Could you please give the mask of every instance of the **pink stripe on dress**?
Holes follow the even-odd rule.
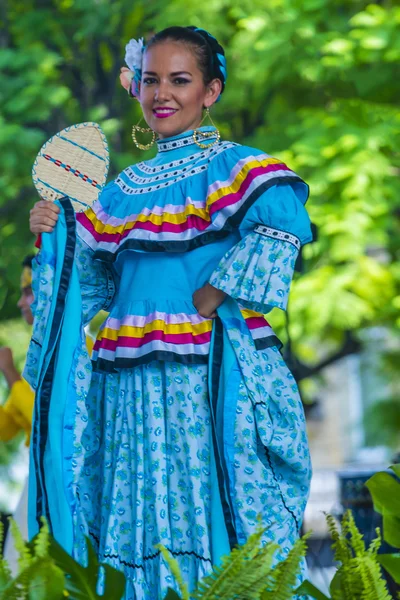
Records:
[[[227,206],[238,203],[244,195],[251,184],[257,177],[280,170],[285,170],[289,171],[291,170],[282,165],[270,165],[267,167],[257,167],[248,172],[246,177],[237,192],[232,193],[221,197],[221,198],[210,205],[209,210],[210,217],[216,212],[220,211]],[[272,167],[279,167],[277,168],[270,168]]]
[[[104,348],[115,351],[118,346],[124,347],[139,348],[155,340],[160,340],[166,343],[178,344],[187,344],[202,345],[210,342],[211,338],[211,332],[195,335],[191,333],[181,334],[166,334],[159,330],[151,332],[140,338],[137,338],[121,336],[116,340],[112,340],[105,338],[101,340],[97,340],[94,346],[94,350],[98,351],[100,348]]]
[[[270,327],[270,325],[267,320],[263,317],[246,317],[245,320],[247,325],[251,330],[254,329],[261,327],[266,327],[266,326]]]
[[[204,221],[202,218],[191,215],[189,215],[185,223],[179,224],[174,224],[166,222],[160,225],[155,225],[150,222],[144,223],[138,222],[134,224],[134,227],[125,230],[121,233],[98,233],[89,218],[83,213],[79,213],[77,216],[77,221],[89,231],[97,242],[118,243],[128,236],[135,229],[150,231],[154,233],[168,232],[173,233],[182,233],[189,229],[196,229],[203,232],[210,225],[210,221]]]

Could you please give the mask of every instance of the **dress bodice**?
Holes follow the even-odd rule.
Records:
[[[191,131],[158,142],[158,152],[155,158],[130,166],[105,188],[93,207],[77,216],[77,234],[93,254],[94,259],[112,267],[117,274],[119,281],[109,317],[100,332],[93,351],[94,365],[101,369],[125,368],[154,358],[198,364],[207,360],[211,337],[212,321],[201,317],[192,303],[193,293],[205,284],[228,252],[259,223],[282,221],[280,237],[305,240],[309,234],[309,222],[295,215],[296,227],[295,237],[290,232],[293,212],[284,201],[275,202],[272,195],[269,204],[263,200],[269,190],[278,184],[289,182],[293,189],[294,202],[302,209],[307,197],[307,186],[284,163],[257,150],[226,141],[213,143],[212,128],[200,128],[211,134],[209,147],[203,149],[197,145]],[[252,319],[252,330],[270,331],[263,316],[246,307],[244,318]]]

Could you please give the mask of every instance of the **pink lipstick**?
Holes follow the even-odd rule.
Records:
[[[173,109],[168,107],[160,107],[156,109],[153,109],[153,114],[154,114],[156,118],[166,118],[174,115],[177,111],[177,109]]]

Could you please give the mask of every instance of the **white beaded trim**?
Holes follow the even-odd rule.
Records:
[[[255,232],[266,237],[269,237],[273,239],[277,239],[288,242],[295,246],[299,251],[301,247],[300,239],[296,236],[292,234],[266,226],[259,225],[254,228]]]
[[[174,150],[182,147],[186,147],[190,145],[194,145],[195,143],[193,132],[191,135],[167,142],[161,140],[157,142],[159,152],[164,152],[170,150]],[[212,141],[212,137],[210,136],[209,140]],[[215,138],[218,136],[215,132]],[[210,132],[210,133],[214,133],[215,130]]]
[[[196,159],[202,160],[207,158],[218,152],[222,148],[227,149],[239,145],[232,142],[221,142],[218,147],[213,147],[209,149],[200,152],[181,159],[176,160],[166,164],[154,167],[150,167],[146,162],[141,162],[136,164],[135,167],[139,170],[145,173],[150,174],[158,173],[170,169],[178,168]]]
[[[231,147],[228,143],[227,145],[221,145],[212,156],[210,156],[207,162],[197,167],[191,168],[190,165],[178,170],[174,172],[168,172],[153,177],[143,178],[136,175],[132,167],[125,169],[123,173],[128,177],[130,181],[138,186],[142,186],[145,185],[147,187],[132,187],[119,176],[115,181],[115,182],[126,195],[138,195],[155,191],[166,188],[178,182],[207,170],[210,162],[219,154],[229,149]],[[155,185],[146,185],[155,181],[160,182]],[[167,178],[167,181],[161,181]]]

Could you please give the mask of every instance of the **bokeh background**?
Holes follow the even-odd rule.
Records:
[[[309,211],[316,230],[316,241],[305,248],[292,290],[288,315],[274,311],[271,319],[286,346],[285,355],[298,380],[307,415],[315,472],[312,495],[305,523],[318,529],[322,509],[331,510],[340,499],[337,472],[348,468],[370,469],[391,463],[400,447],[400,153],[400,8],[398,2],[350,0],[146,0],[2,0],[0,16],[0,345],[10,345],[22,367],[29,334],[16,309],[21,260],[34,246],[28,227],[29,210],[38,198],[31,182],[30,168],[40,147],[52,134],[76,122],[97,121],[105,131],[111,148],[111,177],[136,160],[153,156],[154,151],[139,154],[130,137],[131,126],[140,119],[140,106],[119,86],[118,73],[123,64],[124,48],[130,38],[147,37],[168,25],[196,25],[210,30],[225,47],[229,69],[227,90],[211,114],[223,138],[254,146],[283,159],[311,185]],[[20,442],[0,445],[1,481],[0,508],[11,510],[16,497]],[[5,382],[0,380],[1,402],[6,396]]]

